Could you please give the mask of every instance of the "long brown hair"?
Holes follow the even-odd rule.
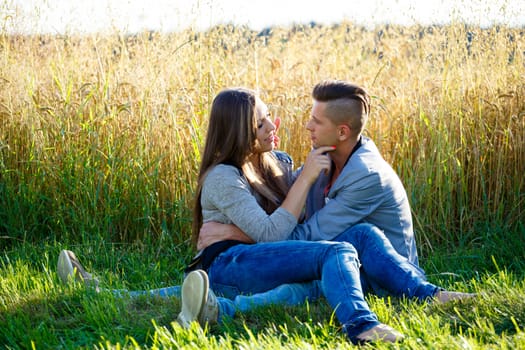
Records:
[[[242,170],[249,183],[260,196],[259,203],[267,213],[271,213],[279,206],[286,196],[288,185],[284,179],[282,171],[271,152],[253,153],[257,143],[257,121],[255,110],[257,97],[254,91],[244,88],[231,88],[222,91],[214,98],[211,109],[208,129],[198,177],[194,206],[192,229],[192,241],[196,244],[203,218],[202,213],[201,199],[202,187],[207,174],[215,166],[222,163],[232,165]]]

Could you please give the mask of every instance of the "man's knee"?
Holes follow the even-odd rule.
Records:
[[[347,229],[342,233],[335,238],[334,237],[334,241],[355,243],[356,236],[361,235],[380,235],[384,233],[376,226],[372,224],[368,223],[359,223],[352,226]]]

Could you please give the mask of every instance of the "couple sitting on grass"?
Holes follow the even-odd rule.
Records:
[[[182,295],[182,309],[176,321],[185,327],[195,320],[203,325],[257,306],[271,304],[295,305],[324,296],[335,312],[344,332],[353,343],[376,341],[397,342],[405,337],[399,332],[380,322],[365,300],[365,294],[370,292],[427,301],[441,302],[472,297],[473,294],[447,291],[427,281],[424,272],[419,268],[410,208],[406,192],[399,178],[381,156],[373,141],[362,135],[370,110],[370,97],[364,89],[348,82],[331,80],[318,83],[313,90],[313,107],[306,128],[310,132],[313,148],[301,169],[293,173],[291,159],[285,154],[274,150],[276,143],[276,126],[272,121],[267,107],[253,91],[243,88],[225,89],[215,97],[212,105],[208,131],[199,174],[193,225],[193,239],[199,252],[188,267],[182,287],[171,287],[133,294]],[[73,252],[61,251],[57,271],[64,282],[73,277],[87,282],[95,279],[81,267]]]

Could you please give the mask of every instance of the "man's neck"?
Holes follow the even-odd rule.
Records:
[[[334,176],[337,177],[342,170],[346,163],[352,151],[358,142],[359,137],[354,139],[348,140],[345,142],[338,145],[335,151],[329,153],[330,156],[335,165]]]

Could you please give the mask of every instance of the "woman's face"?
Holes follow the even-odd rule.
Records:
[[[272,118],[265,103],[258,98],[256,98],[255,115],[257,119],[257,143],[255,149],[255,153],[261,153],[271,151],[274,149],[275,141],[275,133],[276,127],[270,118]]]

